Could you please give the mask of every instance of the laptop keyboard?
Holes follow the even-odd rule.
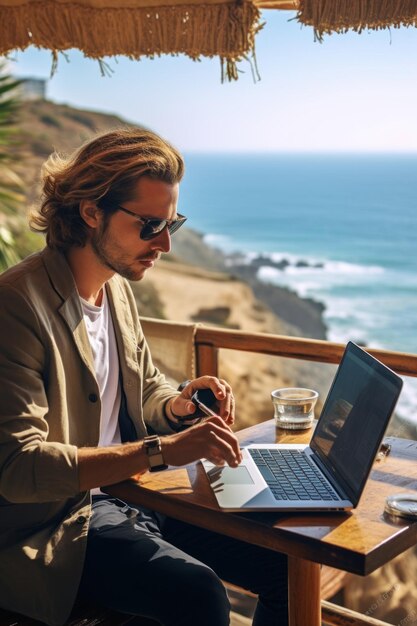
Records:
[[[256,449],[250,447],[248,450],[266,482],[277,500],[339,500],[339,497],[313,463],[309,462],[301,450]]]

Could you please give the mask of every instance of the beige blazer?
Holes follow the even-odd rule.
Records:
[[[54,626],[58,626],[66,621],[73,605],[82,572],[91,507],[89,493],[79,491],[77,448],[98,445],[101,407],[90,346],[75,283],[64,256],[47,248],[40,253],[33,255],[0,276],[0,607],[25,614]],[[153,364],[140,324],[133,295],[127,281],[115,275],[106,285],[112,312],[127,408],[140,439],[147,434],[147,426],[160,433],[172,432],[163,414],[164,402],[176,393]]]

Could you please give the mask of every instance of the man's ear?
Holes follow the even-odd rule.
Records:
[[[102,211],[98,208],[96,202],[89,200],[81,200],[79,207],[79,211],[82,218],[86,223],[89,226],[94,229],[98,227],[102,220]]]

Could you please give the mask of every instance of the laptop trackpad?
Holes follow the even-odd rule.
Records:
[[[240,466],[236,468],[232,468],[228,466],[220,467],[215,466],[207,472],[211,484],[221,481],[228,485],[232,484],[237,485],[244,485],[255,484],[248,470],[245,466]]]

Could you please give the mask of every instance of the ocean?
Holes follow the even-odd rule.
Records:
[[[186,154],[186,175],[181,188],[179,210],[189,217],[188,226],[204,234],[207,242],[229,253],[240,252],[248,261],[261,254],[267,259],[258,272],[259,279],[292,289],[301,296],[314,298],[325,305],[324,317],[328,330],[328,339],[341,342],[351,339],[369,346],[417,353],[417,155],[253,154]],[[397,412],[417,424],[417,379],[406,378]]]

